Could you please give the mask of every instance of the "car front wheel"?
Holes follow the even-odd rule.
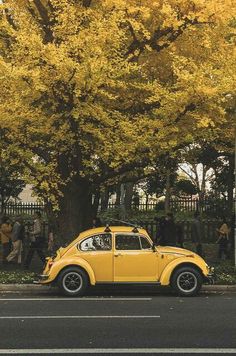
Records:
[[[87,275],[83,270],[78,267],[70,267],[68,268],[67,268],[61,272],[58,278],[58,284],[59,288],[64,295],[71,296],[83,296],[88,286],[88,279]]]
[[[197,294],[201,288],[202,284],[202,277],[199,271],[194,268],[190,267],[184,267],[177,269],[174,273],[171,279],[171,285],[172,287],[179,295],[184,296],[193,296]]]

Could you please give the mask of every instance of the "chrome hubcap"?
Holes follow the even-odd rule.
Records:
[[[66,291],[71,292],[77,292],[81,289],[83,282],[82,278],[80,274],[76,272],[70,272],[66,274],[63,279],[63,287]]]
[[[177,281],[177,285],[179,289],[180,290],[184,292],[189,292],[189,293],[195,290],[197,286],[197,279],[194,273],[185,271],[187,272],[183,272],[178,276]]]

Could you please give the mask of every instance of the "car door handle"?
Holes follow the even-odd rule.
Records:
[[[115,253],[114,255],[115,257],[119,257],[123,255],[120,253]]]

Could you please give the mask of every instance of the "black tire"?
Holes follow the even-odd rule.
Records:
[[[181,267],[176,270],[173,274],[171,278],[171,287],[181,296],[195,296],[200,290],[203,282],[201,273],[196,269],[193,267],[184,266],[186,267]]]
[[[85,271],[80,268],[75,266],[71,266],[63,270],[59,275],[57,283],[60,290],[64,295],[73,297],[74,296],[80,296],[84,295],[89,283],[88,277]]]

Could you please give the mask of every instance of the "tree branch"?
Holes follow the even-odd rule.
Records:
[[[145,46],[149,46],[154,50],[158,52],[164,49],[169,47],[184,31],[188,27],[193,25],[200,24],[197,19],[191,20],[185,17],[183,24],[176,30],[172,27],[161,29],[159,27],[154,31],[153,35],[150,39],[138,40],[131,25],[129,23],[129,28],[134,41],[130,44],[126,53],[126,56],[129,56],[135,53],[135,51],[139,51],[139,53],[131,59],[137,58],[145,50]],[[158,44],[158,41],[165,39],[165,42],[162,44]]]
[[[186,171],[183,167],[179,165],[179,167],[190,179],[192,183],[194,183],[195,186],[196,184],[196,182],[192,175]]]
[[[84,7],[89,8],[91,6],[92,0],[83,0],[82,3]]]
[[[51,27],[53,23],[52,19],[51,21],[50,19],[47,8],[42,4],[41,0],[33,0],[33,2],[39,14],[40,18],[41,19],[37,19],[35,15],[35,13],[32,9],[30,10],[31,14],[41,25],[41,27],[45,35],[44,39],[46,43],[53,42],[54,38],[52,29]]]
[[[14,30],[17,30],[17,27],[11,15],[8,10],[9,9],[5,9],[6,18],[8,22]]]

